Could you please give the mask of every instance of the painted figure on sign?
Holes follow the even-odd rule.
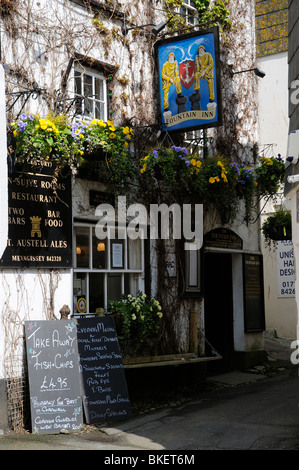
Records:
[[[211,54],[206,51],[203,45],[200,45],[198,49],[198,54],[195,59],[195,73],[194,90],[200,90],[200,80],[205,79],[208,85],[209,93],[209,101],[212,102],[215,100],[214,83],[214,75],[213,71],[214,65],[214,61]]]
[[[175,55],[171,52],[168,56],[167,61],[163,65],[161,73],[162,80],[163,96],[163,103],[164,111],[168,111],[169,105],[169,91],[171,86],[174,85],[176,86],[176,92],[179,96],[182,92],[181,82],[180,80],[178,63],[175,59]]]

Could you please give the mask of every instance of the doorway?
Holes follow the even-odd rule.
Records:
[[[219,361],[210,361],[211,368],[226,371],[234,369],[234,345],[233,322],[233,297],[232,274],[232,257],[230,253],[206,253],[204,259],[204,285],[205,337],[217,352],[221,355],[223,359]]]

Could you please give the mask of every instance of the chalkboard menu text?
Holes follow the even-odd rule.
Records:
[[[124,420],[130,418],[131,414],[131,410],[124,370],[113,318],[107,317],[102,318],[82,319],[77,319],[77,332],[79,356],[80,368],[82,375],[82,384],[84,396],[83,403],[86,421],[89,424],[113,421]]]
[[[42,320],[40,321],[25,321],[26,346],[28,367],[32,433],[59,433],[62,429],[72,432],[82,429],[83,419],[78,357],[78,351],[75,320],[54,320],[50,321]]]

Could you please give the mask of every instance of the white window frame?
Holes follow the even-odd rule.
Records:
[[[84,99],[81,104],[82,112],[77,114],[76,117],[78,119],[89,121],[93,119],[102,119],[103,121],[107,121],[108,109],[107,86],[106,79],[104,75],[91,68],[80,66],[75,66],[73,75],[74,81],[74,97],[80,97],[84,96]],[[76,81],[78,72],[80,74],[81,82],[81,89],[84,94],[84,76],[87,75],[91,77],[92,81],[92,96],[85,96],[82,94],[76,94]],[[98,98],[95,91],[95,79],[99,79],[103,85],[103,99]],[[103,116],[97,116],[95,111],[97,102],[103,105],[103,109],[104,111]],[[85,99],[87,100],[92,103],[92,109],[89,114],[85,114]]]
[[[108,235],[106,239],[107,259],[107,267],[103,269],[97,269],[92,267],[92,255],[93,230],[97,224],[81,222],[74,222],[73,239],[73,273],[86,273],[86,291],[87,311],[83,315],[94,314],[97,312],[90,312],[89,309],[90,302],[89,293],[89,274],[101,273],[104,274],[104,307],[106,310],[108,303],[108,275],[119,273],[121,274],[121,294],[124,294],[125,290],[125,274],[135,274],[139,275],[137,284],[138,284],[137,290],[144,291],[144,272],[145,268],[144,263],[144,238],[141,238],[141,269],[130,269],[128,265],[128,233],[126,238],[119,240],[123,242],[123,256],[124,266],[121,268],[115,268],[112,266],[111,251],[111,247],[113,243],[118,243],[117,239],[113,239]],[[76,237],[76,233],[75,229],[78,227],[89,228],[89,267],[77,267]],[[74,275],[73,278],[73,297],[75,297],[74,292]],[[73,314],[78,316],[82,315],[78,311]],[[120,231],[125,231],[126,229],[120,227]],[[110,229],[108,228],[108,234]]]
[[[198,23],[198,13],[197,9],[193,6],[191,4],[192,0],[185,0],[185,1],[182,6],[179,10],[180,11],[180,15],[185,19],[186,23],[186,24],[193,25]],[[195,20],[194,22],[190,22],[189,19],[189,15],[191,15]]]

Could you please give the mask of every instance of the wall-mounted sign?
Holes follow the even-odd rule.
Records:
[[[293,244],[291,240],[277,241],[277,279],[278,297],[288,298],[289,297],[295,297],[295,262],[293,250]]]
[[[243,241],[236,233],[229,229],[219,227],[207,233],[204,237],[204,241],[205,247],[221,248],[224,249],[242,250],[243,246]]]
[[[255,331],[261,331],[265,329],[264,293],[263,276],[263,260],[262,255],[243,254],[243,270],[244,302],[244,314],[245,330],[246,332]]]
[[[167,39],[156,43],[157,71],[158,69],[160,101],[160,110],[162,123],[168,131],[188,130],[218,126],[222,124],[220,73],[219,46],[219,33],[217,27],[202,31]]]
[[[8,238],[7,247],[0,261],[0,267],[70,267],[72,263],[72,216],[71,193],[71,176],[61,177],[56,178],[54,174],[54,166],[52,162],[46,162],[44,166],[38,168],[33,165],[27,165],[26,170],[17,165],[10,173],[8,179]]]

